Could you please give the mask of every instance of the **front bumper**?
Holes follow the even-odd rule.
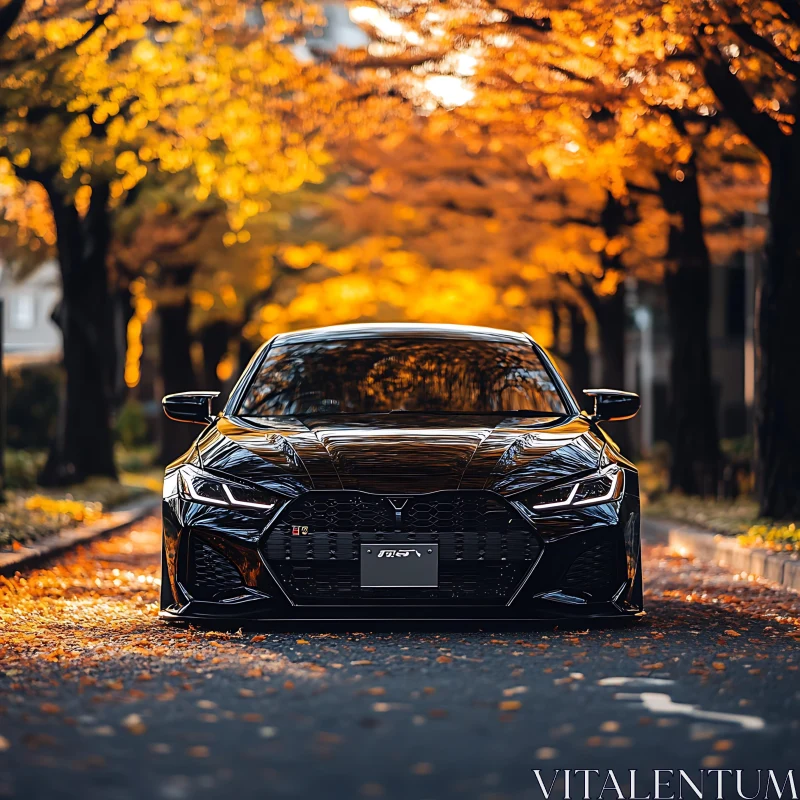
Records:
[[[377,622],[385,620],[434,621],[582,620],[634,617],[643,614],[638,497],[627,495],[620,501],[528,521],[541,546],[520,574],[520,580],[505,597],[473,603],[467,596],[448,602],[425,598],[379,597],[373,600],[299,597],[291,592],[266,556],[265,539],[271,529],[256,516],[226,508],[204,506],[175,496],[163,501],[164,536],[161,618],[171,621],[253,621],[264,622],[297,621],[318,622],[342,620]],[[192,590],[189,546],[209,548],[241,576],[238,586],[209,599]],[[600,592],[591,581],[599,569],[607,577]],[[217,565],[217,573],[222,581],[226,574]]]

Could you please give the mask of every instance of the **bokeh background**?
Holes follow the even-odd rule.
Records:
[[[228,390],[259,344],[279,331],[355,321],[421,321],[488,325],[528,331],[552,353],[576,392],[596,385],[638,391],[644,401],[638,418],[608,430],[641,466],[648,501],[679,515],[748,528],[760,519],[791,521],[800,517],[797,300],[800,295],[797,216],[800,160],[796,122],[800,13],[792,0],[765,3],[682,0],[591,0],[308,3],[157,0],[8,0],[0,6],[0,292],[5,306],[3,359],[7,390],[4,544],[27,540],[59,525],[85,519],[142,491],[158,489],[158,470],[185,449],[197,429],[167,422],[159,410],[163,394],[193,389]],[[781,542],[796,542],[784,524]]]

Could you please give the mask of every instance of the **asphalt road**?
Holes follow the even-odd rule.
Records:
[[[669,555],[662,543],[646,538],[647,619],[628,628],[476,630],[292,630],[230,633],[166,627],[155,618],[158,572],[158,522],[151,518],[126,534],[87,547],[55,565],[0,584],[0,797],[39,798],[377,798],[542,798],[534,769],[550,782],[556,769],[613,769],[624,787],[630,769],[640,769],[642,797],[653,790],[649,770],[750,769],[797,770],[800,758],[800,596]],[[747,772],[743,791],[753,795],[756,775]],[[582,797],[582,777],[574,779],[572,797]],[[565,797],[558,778],[552,796]],[[602,784],[591,783],[595,798]]]

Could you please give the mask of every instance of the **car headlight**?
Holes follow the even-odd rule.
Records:
[[[279,506],[283,498],[274,494],[210,474],[190,465],[185,465],[179,468],[178,482],[180,491],[184,498],[201,503],[213,505],[257,510],[263,512],[271,512]]]
[[[598,474],[575,481],[570,481],[548,489],[525,493],[517,499],[531,511],[547,511],[570,507],[578,507],[601,504],[619,499],[624,491],[624,471],[619,467],[613,464],[601,470]]]

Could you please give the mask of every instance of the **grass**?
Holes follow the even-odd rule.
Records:
[[[759,516],[757,503],[750,495],[743,495],[733,500],[687,496],[681,493],[668,491],[668,475],[665,459],[653,459],[639,464],[641,490],[643,509],[648,515],[699,526],[719,534],[738,537],[738,541],[745,546],[762,548],[782,552],[800,552],[800,522],[776,522]]]
[[[746,546],[765,548],[777,552],[800,552],[800,527],[795,522],[784,525],[754,525],[744,534],[738,537],[739,542]]]
[[[45,488],[36,486],[36,476],[44,463],[45,453],[25,451],[9,451],[6,456],[7,491],[5,504],[0,505],[0,548],[12,547],[40,539],[64,529],[95,521],[113,509],[138,496],[151,492],[160,492],[163,470],[153,465],[152,450],[143,449],[134,452],[117,451],[117,461],[120,471],[120,481],[107,478],[93,478],[74,486],[62,488]]]
[[[758,504],[747,496],[733,500],[719,500],[712,498],[693,497],[674,492],[660,494],[654,499],[645,498],[644,509],[648,515],[666,518],[703,527],[715,532],[729,535],[744,534],[753,526],[763,521],[758,517]]]

